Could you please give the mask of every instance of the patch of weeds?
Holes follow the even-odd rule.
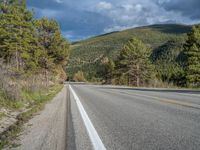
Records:
[[[6,146],[4,145],[11,146],[15,143],[11,143],[11,141],[13,141],[13,139],[17,139],[15,138],[19,135],[18,134],[21,130],[21,122],[18,121],[15,125],[10,126],[9,129],[4,132],[0,135],[0,149],[2,149]]]
[[[19,109],[24,107],[24,103],[21,101],[13,103],[12,107],[15,109]]]
[[[4,91],[0,89],[0,107],[3,107],[16,110],[20,110],[19,109],[24,107],[24,102],[23,102],[19,100],[11,100],[9,99]]]

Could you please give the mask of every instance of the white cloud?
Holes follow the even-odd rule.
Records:
[[[192,24],[200,22],[200,10],[199,8],[200,0],[28,0],[27,3],[30,9],[35,8],[36,15],[39,17],[46,16],[52,18],[56,18],[61,24],[62,31],[74,31],[72,32],[65,32],[64,34],[72,39],[78,38],[85,37],[89,35],[97,35],[102,33],[120,30],[138,26],[142,26],[151,24],[175,22],[179,23]]]
[[[139,26],[136,24],[132,26],[118,26],[118,25],[110,27],[104,29],[104,33],[107,33],[115,31],[121,31],[129,28],[133,28]]]
[[[129,11],[133,9],[134,8],[133,5],[127,4],[121,6],[127,11]]]
[[[97,9],[102,10],[108,10],[112,8],[113,7],[112,4],[107,2],[102,1],[100,2],[96,5]]]
[[[136,11],[142,11],[142,7],[143,8],[141,4],[137,4],[135,7]]]
[[[58,3],[63,3],[63,1],[61,0],[54,0]]]
[[[112,6],[109,2],[107,7],[107,2],[100,2],[98,6],[102,9],[101,10],[100,12],[99,9],[93,10],[92,11],[96,12],[108,17],[113,20],[113,24],[112,24],[105,28],[103,32],[109,32],[121,30],[133,27],[159,23],[174,22],[182,23],[191,22],[191,20],[190,20],[185,17],[180,14],[182,13],[175,13],[172,11],[167,11],[157,3],[158,1],[158,0],[151,1],[147,0],[135,0],[134,2],[130,0],[130,2],[125,1],[127,2],[120,1],[119,3],[114,3],[113,1]],[[159,3],[163,3],[163,0],[159,0]]]
[[[158,0],[158,4],[162,4],[170,2],[170,0]]]

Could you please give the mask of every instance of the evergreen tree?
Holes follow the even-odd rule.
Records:
[[[43,18],[39,20],[36,20],[34,24],[36,28],[37,32],[37,36],[39,41],[39,44],[42,49],[41,50],[42,55],[40,55],[39,61],[39,65],[44,71],[45,77],[48,84],[48,81],[49,71],[53,72],[54,70],[55,72],[56,68],[63,68],[57,66],[60,65],[62,66],[66,64],[69,54],[69,43],[62,37],[58,23],[54,20],[50,20],[47,18]],[[63,69],[59,71],[64,73]]]
[[[59,64],[63,65],[65,64],[69,54],[69,44],[62,36],[59,27],[58,23],[54,20],[50,20],[46,18],[41,18],[43,19],[37,20],[36,19],[35,24],[37,31],[38,37],[40,42],[39,42],[41,47],[43,47],[43,58],[42,56],[43,61],[40,61],[44,64],[40,64],[46,69],[50,69],[55,67],[54,64]]]
[[[112,83],[112,79],[114,78],[115,64],[113,60],[109,58],[108,57],[108,61],[104,64],[105,69],[103,73],[103,75],[106,81],[104,81],[108,84],[111,84]]]
[[[150,55],[150,50],[139,40],[135,38],[133,38],[125,45],[120,54],[119,59],[118,66],[118,70],[124,78],[127,77],[128,79],[128,84],[131,85],[138,86],[145,85],[152,77],[152,71],[153,67],[149,59]]]
[[[152,52],[151,57],[152,61],[155,66],[156,72],[157,72],[156,76],[158,80],[162,80],[163,82],[172,83],[175,85],[180,86],[185,86],[185,78],[184,65],[185,59],[183,53],[183,46],[185,41],[180,41],[170,40],[165,43],[157,48]]]
[[[4,62],[10,65],[15,72],[15,73],[19,73],[22,75],[27,75],[39,73],[40,74],[44,74],[48,85],[50,72],[58,77],[55,78],[64,79],[66,76],[62,67],[62,66],[66,64],[69,54],[69,43],[65,40],[61,34],[60,29],[58,23],[54,20],[49,20],[46,18],[39,20],[34,20],[33,15],[26,7],[26,0],[0,0],[0,51],[0,58],[3,58]]]
[[[192,32],[188,34],[188,39],[184,47],[185,54],[187,58],[186,69],[186,75],[188,86],[196,87],[200,87],[200,25],[196,25],[192,27]]]
[[[16,60],[12,63],[14,63],[17,71],[21,71],[26,68],[31,68],[36,66],[32,59],[34,57],[31,54],[35,48],[34,45],[35,42],[34,29],[32,22],[33,17],[31,12],[26,10],[25,5],[25,1],[20,1],[13,0],[13,1],[6,2],[10,4],[6,5],[4,4],[6,3],[1,3],[0,6],[1,13],[0,14],[0,20],[1,18],[0,27],[0,40],[1,56],[5,59],[7,63],[11,63],[11,60]]]

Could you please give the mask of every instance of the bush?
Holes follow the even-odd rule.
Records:
[[[84,73],[82,71],[78,71],[78,72],[74,74],[73,80],[77,82],[85,82],[86,80],[84,76]]]

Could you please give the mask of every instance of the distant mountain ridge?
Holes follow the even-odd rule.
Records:
[[[69,63],[66,70],[69,76],[72,77],[74,73],[80,70],[87,74],[89,78],[94,76],[98,78],[98,73],[100,70],[101,57],[108,57],[115,60],[119,54],[119,53],[122,48],[131,38],[135,37],[143,41],[148,47],[152,49],[152,56],[154,51],[158,51],[158,49],[170,41],[174,41],[180,45],[185,41],[187,33],[191,31],[192,26],[187,25],[175,24],[155,24],[157,25],[152,25],[140,27],[129,29],[122,31],[118,31],[101,35],[84,40],[77,42],[73,43],[71,55],[69,59]],[[177,50],[177,53],[181,52],[181,50]]]

